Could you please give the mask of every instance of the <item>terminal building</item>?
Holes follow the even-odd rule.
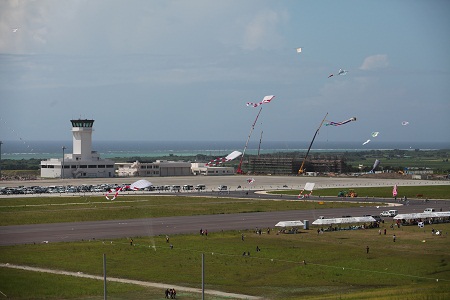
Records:
[[[137,176],[142,177],[154,177],[177,176],[188,176],[192,175],[191,170],[191,162],[183,162],[160,160],[156,160],[155,162],[147,163],[136,161],[132,163],[116,163],[115,166],[116,171],[116,175],[120,177],[133,177]]]
[[[94,120],[79,120],[71,120],[72,125],[73,143],[73,154],[64,154],[65,147],[62,148],[63,152],[62,158],[52,158],[41,162],[41,178],[103,178],[114,177],[114,161],[106,159],[101,159],[99,155],[96,151],[92,151],[92,136]]]

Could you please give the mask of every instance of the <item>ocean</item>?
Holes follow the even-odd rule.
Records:
[[[124,141],[93,141],[91,150],[99,152],[101,158],[130,157],[151,157],[174,156],[193,156],[200,154],[217,157],[227,155],[233,151],[237,150],[242,152],[245,146],[245,141]],[[2,141],[1,148],[1,159],[39,159],[58,158],[62,157],[62,146],[66,147],[64,154],[72,153],[72,140],[66,141],[29,141],[22,140],[18,141]],[[353,142],[339,142],[315,141],[310,152],[354,152],[368,150],[377,150],[396,149],[413,150],[418,149],[425,150],[450,149],[450,142],[435,142],[431,143],[419,142],[386,142],[382,143],[378,142],[370,143],[363,146],[361,143]],[[257,154],[259,150],[261,154],[267,154],[279,152],[306,152],[311,141],[262,141],[261,145],[256,141],[250,141],[246,150],[246,154]]]

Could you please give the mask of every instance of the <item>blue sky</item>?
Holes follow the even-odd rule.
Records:
[[[212,1],[208,0],[174,1],[116,0],[38,1],[2,0],[0,7],[0,140],[71,140],[71,118],[95,118],[93,139],[98,140],[192,141],[245,140],[259,109],[247,107],[245,102],[260,102],[265,95],[276,95],[272,102],[264,105],[252,139],[258,139],[261,129],[267,141],[309,141],[326,113],[330,121],[342,121],[355,116],[358,121],[337,127],[323,127],[317,140],[363,142],[368,139],[391,142],[428,141],[449,141],[450,85],[450,1],[409,0],[275,1]],[[327,78],[330,73],[337,73],[340,68],[348,70],[347,75]],[[371,138],[372,131],[381,132],[377,138]],[[302,47],[302,53],[296,53],[296,47]],[[408,121],[410,125],[402,126],[401,121]]]

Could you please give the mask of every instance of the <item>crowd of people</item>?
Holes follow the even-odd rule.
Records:
[[[166,289],[165,292],[165,298],[170,299],[175,299],[176,297],[176,290],[173,288],[169,289]]]

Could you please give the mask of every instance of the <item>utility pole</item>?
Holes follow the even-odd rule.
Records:
[[[104,281],[104,300],[107,300],[107,288],[106,271],[106,254],[103,254],[103,265]]]
[[[64,152],[66,148],[65,146],[62,146],[62,162],[61,175],[61,179],[64,179]]]

